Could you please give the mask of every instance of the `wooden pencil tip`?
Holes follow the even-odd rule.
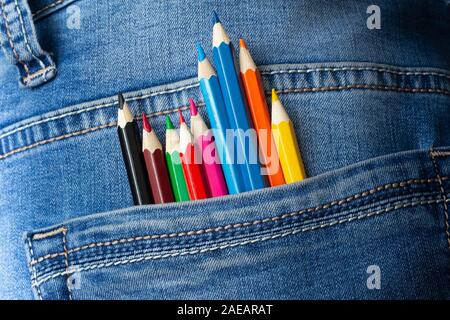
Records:
[[[217,23],[220,23],[220,19],[219,19],[216,11],[213,11],[213,16],[212,21],[213,25]]]
[[[118,104],[119,109],[121,109],[122,110],[124,106],[125,102],[125,100],[122,94],[123,93],[119,93],[118,95],[118,99],[119,105]]]
[[[169,116],[167,114],[166,116],[166,129],[174,129],[174,126]]]
[[[183,115],[180,109],[178,109],[178,111],[180,119],[179,121],[180,125],[183,123],[185,123],[185,120]]]
[[[272,89],[272,102],[275,102],[279,100],[279,99],[278,97],[275,89]]]
[[[203,48],[200,43],[196,43],[197,54],[198,56],[198,61],[202,61],[204,60],[206,56]]]
[[[198,111],[194,101],[192,98],[189,98],[190,110],[190,115],[192,116],[196,116],[198,113]]]
[[[247,46],[246,42],[241,38],[240,40],[239,38],[239,46],[242,48],[248,49]]]
[[[143,129],[147,132],[151,132],[152,130],[152,128],[145,113],[143,111],[142,113]]]

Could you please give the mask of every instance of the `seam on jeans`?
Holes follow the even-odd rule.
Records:
[[[62,140],[71,137],[80,135],[85,134],[89,132],[95,131],[99,129],[110,127],[116,125],[116,122],[112,122],[107,124],[94,127],[71,133],[45,140],[23,147],[19,148],[7,153],[0,155],[0,159],[6,158],[7,157],[13,154],[21,152],[38,146],[47,144],[51,142]]]
[[[431,153],[432,156],[437,157],[446,157],[450,156],[450,151],[446,151],[432,150]]]
[[[22,152],[42,145],[76,136],[82,135],[97,130],[115,126],[118,123],[115,121],[109,123],[86,129],[59,136],[34,143],[30,145],[15,149],[9,152],[0,155],[0,159],[3,159],[16,153]],[[149,117],[153,117],[173,113],[178,112],[178,110],[187,110],[190,107],[184,106],[178,108],[169,110],[152,113],[147,115]],[[142,119],[142,116],[137,116],[133,119],[138,120]],[[202,106],[205,104],[198,103],[197,108]]]
[[[0,138],[3,138],[9,135],[35,125],[49,121],[60,119],[75,114],[82,113],[114,105],[116,102],[111,103],[101,104],[91,107],[73,112],[69,112],[58,116],[42,119],[17,128],[5,133],[1,134]],[[154,96],[181,91],[187,89],[198,87],[200,85],[197,83],[189,85],[173,89],[164,90],[156,92],[150,94],[146,94],[138,95],[134,97],[127,98],[127,101],[134,101],[143,99]],[[327,68],[307,69],[306,72],[321,71],[325,70],[331,71],[339,71],[354,70],[350,67],[344,67],[342,68],[333,68],[330,70]],[[295,69],[284,71],[282,70],[278,71],[266,72],[260,72],[263,74],[292,73],[295,72],[305,72],[305,69]],[[450,77],[444,74],[427,72],[413,72],[413,75],[434,75],[439,76]],[[383,72],[387,72],[388,69],[376,68],[362,68],[365,70],[378,71]]]
[[[33,235],[32,239],[35,240],[42,240],[56,235],[65,231],[66,227],[65,226],[43,233],[37,233]]]
[[[58,5],[63,3],[65,1],[63,0],[58,0],[54,2],[53,2],[42,8],[33,13],[32,14],[33,17],[50,9]]]
[[[450,236],[449,217],[449,212],[447,202],[447,198],[444,187],[441,175],[440,176],[440,171],[432,150],[430,150],[430,155],[439,186],[443,203],[444,210],[445,226],[445,231],[447,239],[448,248],[450,251]]]
[[[348,85],[350,86],[323,87],[295,89],[277,90],[278,93],[295,93],[308,92],[331,91],[336,90],[359,89],[365,89],[382,90],[403,92],[422,93],[441,93],[450,96],[450,91],[441,90],[435,89],[418,89],[394,87],[379,86],[363,85]],[[90,128],[79,131],[73,133],[67,134],[44,140],[38,142],[30,145],[18,148],[0,155],[0,159],[3,159],[7,157],[15,154],[41,145],[71,137],[76,136],[97,130],[113,126],[116,123],[112,122],[111,123]],[[174,112],[174,109],[166,111],[162,111],[158,112],[162,115],[163,114]],[[188,108],[186,107],[176,109],[176,110],[180,109],[183,110]]]
[[[346,204],[357,199],[369,196],[381,191],[399,188],[414,184],[431,184],[436,182],[436,178],[432,178],[428,179],[412,179],[400,182],[387,184],[338,200],[321,205],[315,207],[267,218],[215,227],[181,232],[177,233],[172,233],[149,235],[127,238],[118,239],[109,241],[92,243],[67,250],[69,254],[97,247],[105,247],[132,242],[156,239],[173,238],[179,237],[200,235],[241,228],[273,222],[290,218],[306,213],[315,212],[319,210],[327,209],[331,207]],[[30,264],[33,265],[40,263],[45,260],[52,259],[63,255],[65,254],[60,252],[46,255],[31,261]],[[446,181],[449,177],[442,177],[442,181]],[[52,231],[47,232],[52,234]]]
[[[29,44],[28,39],[27,33],[25,27],[23,18],[22,13],[22,7],[21,9],[17,1],[18,0],[14,0],[15,6],[15,8],[19,16],[19,21],[23,35],[25,42],[25,46],[29,52],[32,56],[34,58],[38,61],[42,69],[45,69],[46,66],[41,59],[38,58],[33,52]]]
[[[136,242],[130,246],[126,245],[107,248],[103,251],[97,250],[90,252],[82,253],[78,255],[71,256],[72,261],[76,261],[77,265],[85,264],[94,259],[98,259],[98,255],[107,256],[109,260],[116,260],[121,259],[135,255],[155,254],[158,252],[166,252],[176,250],[192,250],[196,248],[208,246],[226,241],[231,241],[236,242],[244,239],[260,237],[266,234],[280,233],[284,230],[290,230],[302,226],[311,226],[338,218],[347,217],[367,211],[375,211],[389,206],[395,204],[434,199],[438,199],[440,195],[439,190],[431,192],[423,192],[413,193],[409,191],[402,196],[397,196],[382,198],[374,202],[365,201],[366,204],[342,207],[340,211],[338,207],[331,215],[323,216],[318,216],[317,219],[306,213],[293,218],[289,221],[278,221],[268,226],[262,225],[256,230],[250,230],[238,229],[227,231],[220,235],[211,239],[198,239],[194,237],[188,238],[179,238],[172,242],[158,244],[154,243]],[[39,264],[36,268],[39,274],[48,274],[61,270],[61,259],[47,260],[43,265]]]
[[[32,80],[40,76],[45,75],[49,72],[55,70],[57,70],[56,69],[55,65],[50,65],[50,66],[43,69],[41,69],[34,73],[22,78],[22,81],[26,84]]]
[[[27,240],[27,244],[30,256],[33,261],[34,258],[34,252],[32,247],[31,240],[29,237]],[[32,279],[32,283],[33,283],[33,279],[36,279],[37,275],[35,267],[31,265],[32,266],[29,266]],[[39,300],[43,300],[41,291],[40,290],[40,286],[38,285],[34,287],[36,287],[36,290]],[[33,284],[32,286],[33,287]]]
[[[310,92],[333,91],[339,90],[358,89],[369,89],[373,90],[394,91],[399,92],[422,93],[437,93],[446,95],[450,95],[450,91],[438,89],[422,88],[405,88],[393,86],[368,85],[367,85],[346,85],[342,86],[337,86],[317,87],[309,88],[287,89],[276,91],[279,93],[295,93]],[[267,91],[266,94],[270,94]]]
[[[90,265],[75,266],[74,269],[77,272],[108,267],[133,263],[149,260],[154,260],[180,256],[191,255],[219,250],[252,244],[275,239],[299,233],[311,231],[358,220],[360,220],[374,216],[380,215],[388,212],[419,205],[427,205],[440,203],[444,200],[441,198],[436,199],[412,202],[402,204],[388,207],[375,211],[369,211],[363,214],[350,216],[344,219],[336,219],[329,222],[307,227],[295,229],[291,231],[244,241],[235,243],[231,243],[200,249],[192,250],[156,255],[146,255],[136,258],[120,260],[112,262],[107,262]],[[66,275],[66,271],[50,274],[38,281],[36,278],[32,286],[37,286],[49,280]]]
[[[377,68],[361,68],[344,67],[340,68],[326,68],[306,69],[308,70],[301,69],[281,70],[277,71],[265,72],[260,72],[266,75],[288,73],[296,73],[320,71],[344,71],[365,70],[372,71],[389,72],[397,74],[414,75],[421,75],[428,76],[426,75],[440,76],[450,78],[450,76],[442,73],[426,72],[399,72],[389,71],[389,69]],[[13,130],[0,135],[0,139],[4,137],[32,126],[38,124],[62,118],[75,114],[82,113],[110,106],[115,104],[116,102],[111,103],[102,104],[85,109],[67,113],[59,116],[42,119],[20,127]],[[134,97],[127,98],[127,101],[134,101],[144,99],[150,97],[168,93],[172,93],[180,91],[187,89],[198,87],[200,85],[197,83],[189,85],[177,88],[165,90],[149,94],[145,94]]]
[[[62,236],[64,254],[65,258],[65,271],[67,276],[66,279],[66,288],[67,286],[69,300],[72,300],[72,293],[70,288],[69,287],[69,275],[70,277],[69,268],[69,260],[68,256],[69,256],[67,248],[67,230],[69,230],[65,227],[63,227],[63,232],[62,230],[63,238]]]
[[[348,71],[373,71],[389,73],[399,75],[413,76],[417,75],[426,76],[433,76],[444,77],[450,79],[450,75],[443,73],[433,72],[429,72],[423,71],[425,72],[416,71],[406,72],[398,71],[391,69],[384,68],[366,67],[348,67],[328,68],[323,68],[301,69],[276,70],[272,71],[262,71],[261,74],[266,75],[270,75],[296,73],[307,73],[329,71],[329,72]]]
[[[7,37],[15,58],[24,68],[25,72],[28,77],[29,73],[29,69],[26,63],[22,60],[20,58],[18,54],[14,45],[10,31],[9,24],[7,21],[7,18],[5,12],[5,6],[4,1],[0,0],[0,2],[2,13],[3,18],[5,22],[5,26],[6,32]]]
[[[10,135],[17,132],[22,131],[27,128],[40,124],[64,118],[70,116],[92,111],[115,105],[117,105],[117,101],[105,103],[94,106],[84,109],[70,112],[57,116],[41,119],[36,121],[19,127],[8,132],[6,132],[0,135],[0,139],[1,139]],[[165,90],[148,94],[139,95],[134,97],[126,98],[127,102],[133,101],[137,101],[151,97],[171,93],[173,93],[187,89],[194,88],[200,86],[197,84],[189,85],[174,89]],[[172,109],[156,112],[148,115],[153,116],[162,115],[178,111],[178,108]],[[204,103],[197,105],[204,105]],[[188,107],[185,108],[187,111]]]

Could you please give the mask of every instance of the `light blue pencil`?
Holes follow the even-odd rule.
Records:
[[[237,143],[237,151],[244,163],[240,166],[246,190],[247,191],[263,188],[268,184],[265,177],[261,175],[261,168],[258,159],[258,153],[256,139],[256,132],[252,135],[248,135],[248,147],[246,147],[246,135],[252,127],[242,90],[240,85],[239,78],[235,65],[230,40],[215,12],[214,11],[213,24],[213,56],[216,67],[220,85],[223,95],[227,113],[231,128],[236,129]]]
[[[198,78],[200,83],[200,87],[207,110],[213,133],[215,138],[216,148],[222,167],[229,194],[235,194],[246,191],[241,172],[240,165],[236,163],[233,156],[234,150],[229,149],[226,143],[226,132],[230,127],[218,79],[216,73],[207,58],[201,45],[197,43],[198,59]]]

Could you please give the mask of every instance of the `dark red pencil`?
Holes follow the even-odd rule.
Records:
[[[185,121],[181,112],[179,112],[180,116],[180,156],[182,164],[182,167],[189,195],[191,200],[198,200],[207,198],[206,186],[202,171],[201,160],[201,156],[196,154],[197,151],[195,147],[192,134]]]
[[[151,126],[144,112],[142,115],[143,121],[143,153],[151,189],[155,203],[166,203],[174,201],[170,182],[166,165],[165,158],[161,143]]]

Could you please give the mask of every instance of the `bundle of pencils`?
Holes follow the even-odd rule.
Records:
[[[240,80],[236,68],[231,41],[215,11],[213,17],[213,56],[217,69],[217,74],[207,58],[201,45],[197,43],[198,59],[198,77],[200,84],[200,88],[207,110],[216,141],[229,192],[234,193],[252,190],[264,187],[267,183],[271,186],[277,186],[302,180],[306,178],[306,174],[292,123],[273,89],[272,118],[270,117],[261,76],[244,40],[240,38],[239,45],[240,49],[239,56]],[[237,138],[235,150],[233,142],[226,140],[228,130],[233,130]],[[250,139],[247,144],[246,137],[251,137],[251,130],[256,130],[258,152],[254,144],[255,140]],[[233,151],[243,157],[243,164],[239,164],[239,159],[233,158]],[[261,163],[254,161],[259,156]],[[264,176],[260,173],[264,169]]]
[[[217,70],[217,74],[209,61],[201,45],[197,43],[198,67],[198,78],[211,128],[207,127],[206,123],[198,111],[193,99],[189,99],[190,119],[191,130],[187,125],[184,116],[179,109],[179,131],[175,128],[170,117],[166,115],[166,131],[165,152],[145,113],[143,113],[142,150],[135,120],[123,96],[119,94],[118,127],[119,138],[133,199],[136,205],[196,200],[233,194],[273,186],[300,181],[307,177],[292,122],[277,95],[276,91],[272,88],[272,111],[270,116],[261,76],[244,39],[239,40],[239,70],[235,62],[230,39],[216,13],[213,13],[213,57]]]
[[[227,195],[228,191],[220,163],[217,156],[214,139],[211,132],[198,111],[193,99],[189,99],[192,131],[187,125],[183,115],[179,109],[179,118],[180,128],[178,133],[169,116],[166,116],[166,149],[164,154],[162,145],[151,125],[145,113],[142,113],[142,149],[134,118],[123,96],[119,94],[118,129],[120,142],[129,180],[131,191],[135,205],[168,203],[175,201],[181,201],[196,200]]]

